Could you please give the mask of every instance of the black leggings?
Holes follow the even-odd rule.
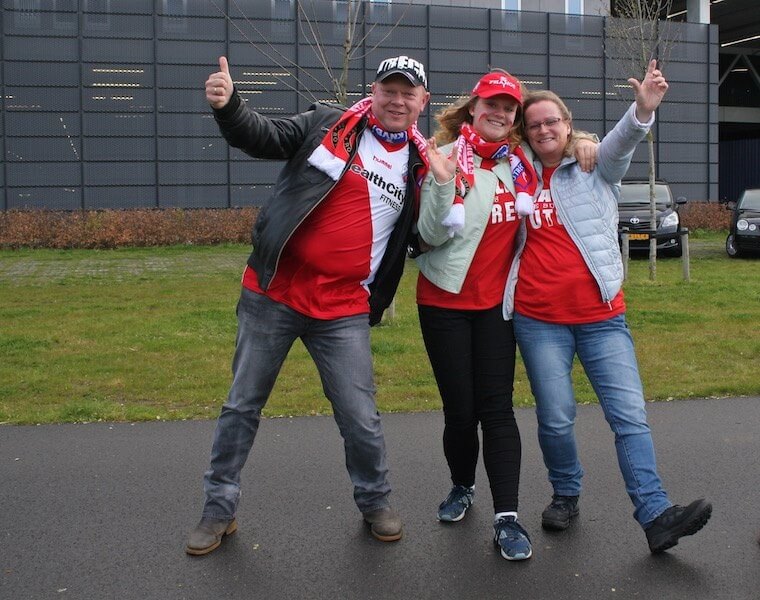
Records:
[[[501,305],[487,310],[458,310],[418,305],[419,318],[424,341],[442,400],[445,422],[443,437],[444,453],[449,466],[453,485],[473,486],[479,452],[478,423],[483,431],[483,459],[491,490],[495,512],[517,511],[521,457],[521,441],[513,410],[512,400],[516,346],[511,321],[503,321]]]

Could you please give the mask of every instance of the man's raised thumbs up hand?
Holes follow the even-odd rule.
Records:
[[[233,83],[230,75],[229,66],[226,57],[223,56],[219,58],[219,71],[211,74],[205,84],[206,99],[214,109],[222,109],[229,101],[233,92]]]

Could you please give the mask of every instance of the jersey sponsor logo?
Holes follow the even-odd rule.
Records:
[[[379,174],[354,163],[351,166],[351,171],[361,177],[384,192],[381,196],[382,201],[397,210],[400,210],[405,194],[405,190],[392,182],[388,182]]]
[[[391,208],[397,212],[400,212],[402,208],[402,203],[395,199],[386,195],[387,194],[380,194],[380,201],[391,207]]]
[[[391,170],[393,169],[393,166],[387,161],[380,158],[376,156],[373,156],[373,161],[378,163],[382,165],[388,169]]]

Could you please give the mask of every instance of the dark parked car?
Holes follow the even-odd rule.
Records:
[[[733,211],[731,219],[729,234],[726,240],[726,252],[731,257],[738,257],[752,252],[760,254],[760,189],[746,189],[736,203],[730,202],[726,208]]]
[[[644,180],[630,180],[622,182],[620,196],[618,200],[619,231],[628,230],[629,249],[632,254],[639,251],[648,251],[651,227],[650,222],[650,199],[649,182]],[[673,256],[681,256],[682,250],[679,232],[680,226],[679,206],[686,203],[686,198],[680,197],[675,200],[668,184],[663,181],[655,181],[656,220],[655,231],[657,235],[657,246],[658,254]]]

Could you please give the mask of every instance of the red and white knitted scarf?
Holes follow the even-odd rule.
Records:
[[[337,181],[345,169],[347,162],[357,143],[358,124],[365,115],[371,116],[372,97],[367,97],[355,104],[347,110],[325,136],[321,143],[308,158],[308,163]],[[384,131],[376,119],[370,119],[370,130],[380,139],[393,144],[405,143],[409,141],[415,144],[424,167],[418,175],[418,189],[429,167],[427,152],[427,141],[418,129],[415,122],[406,132],[393,133]]]
[[[510,151],[508,141],[488,142],[475,132],[471,124],[464,122],[460,127],[460,134],[454,144],[453,152],[455,148],[458,153],[455,181],[456,192],[452,207],[442,223],[448,230],[449,237],[453,237],[464,228],[464,198],[474,184],[474,166],[473,153],[477,153],[481,158],[494,159],[508,157],[516,193],[515,206],[519,216],[527,216],[533,212],[533,198],[537,185],[537,177],[532,165],[518,145]]]

